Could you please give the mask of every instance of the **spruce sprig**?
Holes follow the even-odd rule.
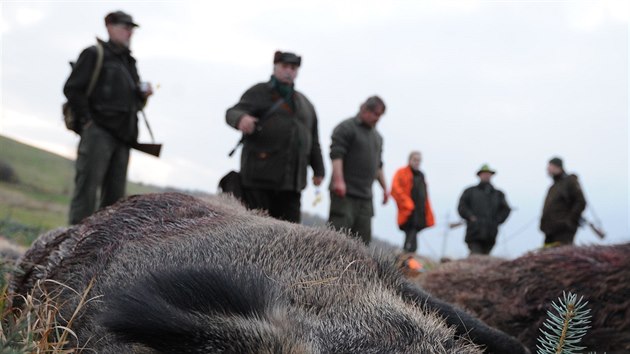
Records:
[[[544,324],[548,331],[541,327],[542,334],[538,339],[537,354],[576,354],[586,347],[577,346],[590,327],[590,309],[586,308],[588,302],[583,300],[583,297],[577,298],[577,294],[567,293],[563,292],[563,298],[558,298],[559,304],[552,302],[552,306],[555,312],[547,311],[548,317]]]

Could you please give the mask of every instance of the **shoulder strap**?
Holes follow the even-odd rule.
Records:
[[[102,67],[104,55],[104,49],[101,43],[98,40],[96,46],[97,54],[97,58],[95,66],[91,76],[90,82],[86,93],[88,97],[93,91],[100,73]]]
[[[256,125],[256,131],[260,131],[265,122],[274,111],[279,108],[282,103],[284,103],[284,99],[280,98],[265,112],[263,116],[259,118],[259,124]],[[245,141],[247,136],[244,133],[241,138],[233,149],[229,152],[228,157],[232,157],[240,145]],[[146,123],[146,117],[145,120]]]
[[[264,113],[264,115],[259,118],[259,123],[257,127],[257,130],[261,130],[263,125],[265,125],[266,121],[270,118],[271,114],[275,112],[285,101],[283,98],[279,98],[279,99],[275,101],[273,105]]]

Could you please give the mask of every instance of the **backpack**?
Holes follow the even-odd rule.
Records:
[[[85,95],[89,97],[94,89],[102,67],[104,55],[104,51],[103,47],[101,43],[97,41],[96,47],[97,53],[97,58],[86,93]],[[78,134],[80,134],[82,128],[81,123],[77,118],[70,106],[67,100],[62,106],[62,113],[64,121],[66,128],[73,131]],[[70,64],[74,70],[74,64],[72,61]]]
[[[220,181],[218,186],[221,193],[231,194],[237,199],[242,201],[244,196],[243,193],[243,188],[241,180],[240,173],[235,171],[230,171],[229,173],[222,177]]]

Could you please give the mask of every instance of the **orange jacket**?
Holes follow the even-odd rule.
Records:
[[[397,203],[398,209],[398,214],[397,221],[399,226],[402,226],[410,217],[415,207],[411,194],[413,183],[413,173],[411,167],[407,166],[397,170],[394,176],[391,189],[391,195]],[[425,224],[427,228],[434,225],[435,221],[428,194],[427,191],[425,202]]]

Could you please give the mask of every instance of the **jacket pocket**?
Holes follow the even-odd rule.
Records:
[[[280,188],[285,174],[288,158],[287,152],[280,150],[273,150],[251,149],[247,155],[247,170],[250,180],[261,187],[276,188]]]

